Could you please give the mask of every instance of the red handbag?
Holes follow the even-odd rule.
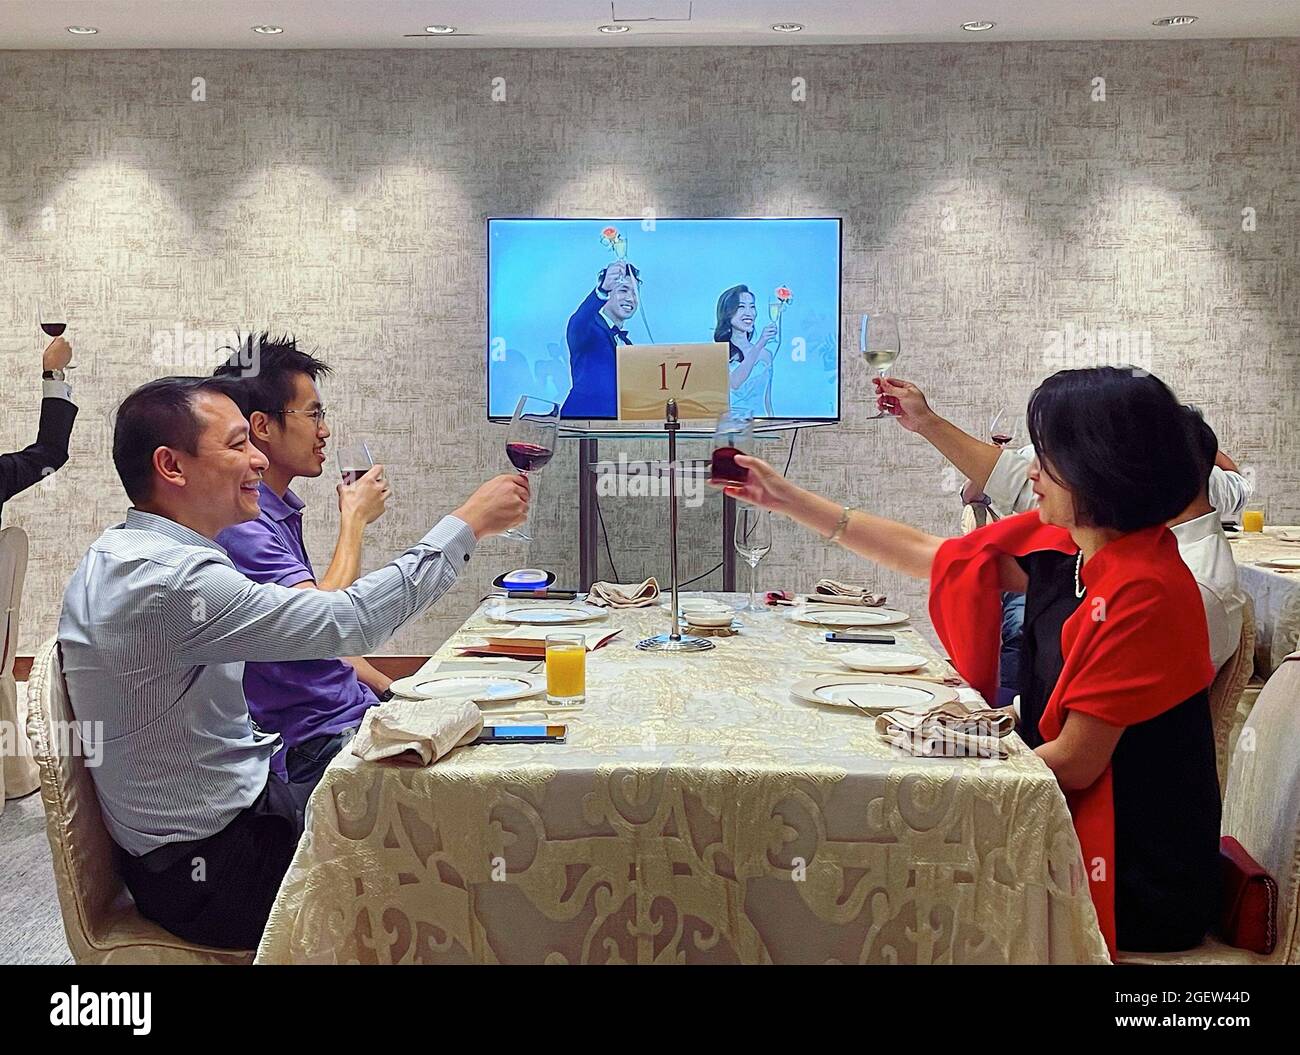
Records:
[[[1222,880],[1222,898],[1219,927],[1220,935],[1229,945],[1265,955],[1273,953],[1277,939],[1278,886],[1276,882],[1247,852],[1236,839],[1223,835],[1220,846],[1220,860]]]

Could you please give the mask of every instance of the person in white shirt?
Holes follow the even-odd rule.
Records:
[[[1222,518],[1238,516],[1252,493],[1250,483],[1218,446],[1217,436],[1195,408],[1187,407],[1190,436],[1206,462],[1207,488],[1169,525],[1177,539],[1181,555],[1199,585],[1206,611],[1213,663],[1217,671],[1238,648],[1246,597],[1239,584],[1236,564],[1220,522]],[[970,480],[969,490],[983,492],[994,514],[1006,516],[1032,509],[1036,503],[1028,474],[1035,460],[1033,446],[1010,450],[976,439],[933,411],[920,388],[909,382],[891,378],[876,379],[879,407],[895,416],[902,427],[924,437]]]

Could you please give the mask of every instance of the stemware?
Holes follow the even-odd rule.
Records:
[[[532,511],[536,503],[536,474],[550,461],[554,453],[561,408],[558,403],[539,397],[524,395],[519,398],[507,432],[506,453],[512,465],[529,478],[530,495],[528,516],[521,526],[503,531],[504,537],[522,541],[532,541],[533,537],[528,530]]]

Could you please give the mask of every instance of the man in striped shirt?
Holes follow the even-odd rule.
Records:
[[[505,474],[489,480],[407,552],[343,590],[296,590],[243,577],[213,539],[225,528],[258,517],[259,481],[268,461],[249,440],[248,424],[218,378],[163,378],[136,389],[118,409],[112,456],[132,505],[125,523],[107,531],[91,546],[66,589],[58,636],[73,709],[79,721],[103,724],[102,765],[91,770],[106,826],[123,851],[123,876],[142,913],[186,940],[229,948],[254,948],[302,830],[303,798],[268,769],[280,737],[262,732],[251,722],[242,684],[244,661],[280,661],[366,654],[451,587],[479,539],[523,522],[529,501],[526,477]]]

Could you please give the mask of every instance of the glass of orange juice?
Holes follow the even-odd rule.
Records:
[[[585,703],[585,672],[586,646],[584,633],[559,632],[546,635],[545,662],[548,704],[576,705]]]
[[[1254,504],[1246,506],[1242,514],[1242,528],[1243,532],[1259,533],[1263,532],[1265,524],[1265,510],[1262,505]]]

